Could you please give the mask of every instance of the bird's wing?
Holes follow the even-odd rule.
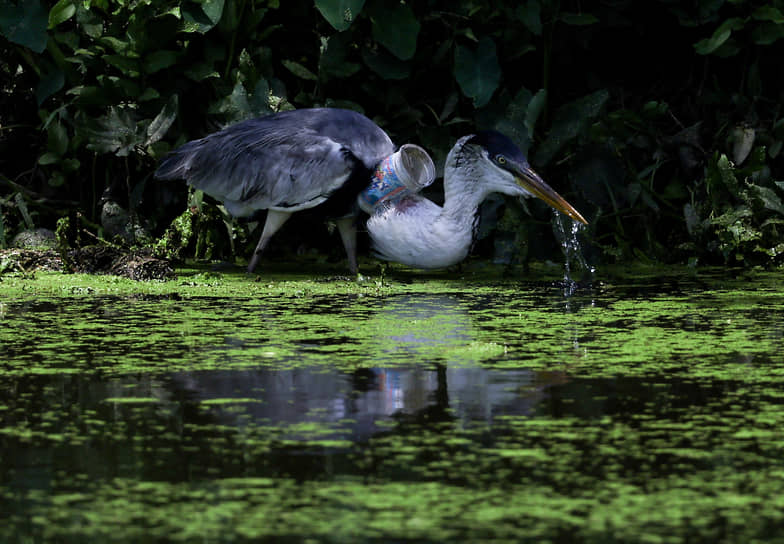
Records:
[[[296,211],[318,205],[343,185],[357,169],[368,170],[395,149],[387,134],[363,115],[343,110],[315,109],[286,112],[242,122],[201,139],[187,143],[165,158],[155,175],[162,179],[184,179],[191,185],[224,202],[231,213],[238,216],[248,215],[259,209],[274,208]]]

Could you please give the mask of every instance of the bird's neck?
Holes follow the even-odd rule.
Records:
[[[463,260],[469,252],[474,239],[477,210],[485,195],[475,182],[476,171],[454,160],[454,153],[449,154],[444,175],[445,202],[442,208],[422,197],[414,198],[371,217],[366,224],[376,250],[383,258],[419,268],[441,268],[451,266]]]
[[[472,226],[480,205],[489,194],[475,183],[481,174],[471,165],[457,165],[457,157],[450,155],[445,166],[444,181],[444,191],[445,197],[442,215],[445,219],[466,224],[468,228]]]

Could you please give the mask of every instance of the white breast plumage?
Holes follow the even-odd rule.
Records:
[[[378,212],[371,216],[367,223],[367,228],[373,244],[373,248],[379,258],[397,262],[417,268],[428,269],[444,268],[456,264],[466,257],[471,245],[472,235],[472,223],[454,221],[447,215],[442,213],[443,209],[431,201],[421,197],[414,196]]]

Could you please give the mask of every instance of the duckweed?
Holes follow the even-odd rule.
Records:
[[[391,267],[383,278],[347,279],[286,271],[253,278],[241,273],[183,269],[175,281],[146,283],[46,272],[30,277],[3,276],[0,286],[0,503],[4,505],[0,541],[115,542],[479,542],[774,542],[784,533],[784,291],[781,273],[665,270],[608,274],[566,296],[557,275],[546,280],[504,276],[500,270],[470,267],[460,273],[421,275]]]

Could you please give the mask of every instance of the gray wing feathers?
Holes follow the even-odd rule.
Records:
[[[395,149],[387,134],[363,115],[345,110],[314,109],[285,112],[239,123],[204,138],[187,143],[165,158],[156,172],[156,177],[163,179],[184,179],[191,185],[224,202],[233,215],[249,215],[255,210],[275,207],[303,209],[320,203],[345,182],[359,161],[367,168],[371,168]]]

